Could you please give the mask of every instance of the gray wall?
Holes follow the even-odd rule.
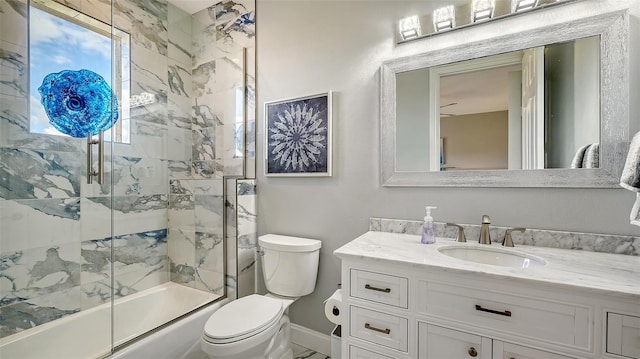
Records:
[[[419,69],[398,74],[396,80],[397,101],[396,114],[397,118],[396,135],[396,152],[397,156],[396,171],[428,171],[430,167],[429,160],[429,145],[428,140],[430,136],[429,131],[429,69]]]
[[[440,118],[440,136],[444,141],[445,164],[456,167],[451,170],[480,169],[508,169],[508,111],[490,112],[446,117]]]
[[[381,62],[392,58],[448,46],[454,41],[465,39],[465,31],[461,30],[397,46],[393,45],[396,20],[419,11],[419,2],[341,1],[258,1],[257,59],[258,81],[257,94],[258,118],[263,119],[263,102],[318,93],[334,90],[334,175],[329,178],[276,178],[264,176],[264,125],[259,121],[257,137],[258,223],[259,234],[275,233],[319,238],[323,241],[318,282],[314,293],[299,300],[291,307],[291,318],[294,323],[328,334],[333,326],[324,316],[322,303],[335,289],[340,280],[340,262],[331,252],[368,230],[368,220],[370,216],[421,220],[425,204],[439,206],[434,215],[435,220],[478,224],[482,214],[489,214],[495,225],[634,235],[640,233],[639,229],[630,225],[628,219],[634,196],[623,189],[483,188],[385,188],[380,186],[379,167],[379,69]],[[626,1],[587,0],[544,11],[547,20],[560,21],[590,11],[624,6]],[[487,34],[500,34],[513,29],[502,25],[507,20],[483,25]],[[639,1],[633,0],[632,26],[638,30]],[[632,68],[634,79],[632,89],[638,90],[638,71]],[[637,63],[638,52],[636,43],[632,48],[632,64]],[[631,130],[640,129],[636,118]],[[638,103],[637,90],[631,97]]]

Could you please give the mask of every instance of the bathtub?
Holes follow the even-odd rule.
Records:
[[[104,357],[110,353],[112,333],[111,326],[111,302],[50,322],[0,340],[0,358],[7,359],[85,359]],[[216,299],[220,296],[169,282],[131,295],[117,300],[113,303],[113,344],[118,346],[171,320]],[[133,343],[111,357],[120,359],[129,358],[143,359],[148,358],[178,358],[183,355],[171,356],[171,350],[184,346],[183,352],[187,350],[199,336],[205,321],[215,310],[224,304],[225,300],[213,304],[138,341],[147,343],[148,348],[140,347],[139,343]],[[171,336],[171,340],[160,340],[154,343],[149,341],[153,337],[158,338],[162,332],[179,333]],[[154,350],[163,355],[141,355],[141,353],[150,353]],[[133,351],[138,355],[126,357],[125,353]],[[195,338],[191,338],[192,334],[194,330],[199,333]]]

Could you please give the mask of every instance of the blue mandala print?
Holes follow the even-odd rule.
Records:
[[[62,133],[75,137],[86,137],[88,133],[97,134],[101,131],[108,130],[118,120],[117,101],[109,86],[101,76],[94,72],[82,69],[78,71],[68,70],[50,74],[45,77],[42,84],[38,89],[42,103],[52,126]]]
[[[268,144],[270,153],[268,167],[268,173],[296,173],[327,172],[327,149],[328,143],[327,98],[323,97],[271,105],[268,123]]]

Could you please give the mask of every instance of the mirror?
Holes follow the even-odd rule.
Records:
[[[382,182],[385,186],[552,187],[617,187],[629,138],[628,50],[624,44],[629,40],[625,12],[614,12],[567,23],[549,25],[512,35],[494,37],[473,43],[459,45],[385,62],[381,68],[381,160]],[[503,88],[495,93],[487,89],[499,83]],[[474,37],[470,32],[483,30],[469,28],[470,38]],[[588,162],[586,153],[590,147],[591,153]]]
[[[423,68],[396,74],[396,171],[448,171],[471,170],[569,168],[599,168],[600,106],[600,42],[599,35],[580,39],[428,68]],[[429,152],[430,143],[440,144],[433,153]],[[434,104],[431,113],[425,104]]]

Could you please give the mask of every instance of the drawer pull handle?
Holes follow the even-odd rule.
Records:
[[[372,326],[368,323],[365,323],[364,327],[367,329],[389,335],[391,330],[387,328],[388,329],[380,329]]]
[[[386,293],[390,293],[391,291],[391,289],[390,288],[386,288],[382,289],[383,288],[374,287],[368,284],[366,284],[365,287],[365,289],[382,292]]]
[[[475,305],[475,308],[476,310],[490,313],[504,316],[511,317],[512,315],[511,311],[507,310],[503,311],[498,311],[490,309],[484,308],[480,305]]]
[[[477,354],[477,350],[474,347],[470,347],[468,351],[469,356],[474,357],[476,357],[478,353]]]

